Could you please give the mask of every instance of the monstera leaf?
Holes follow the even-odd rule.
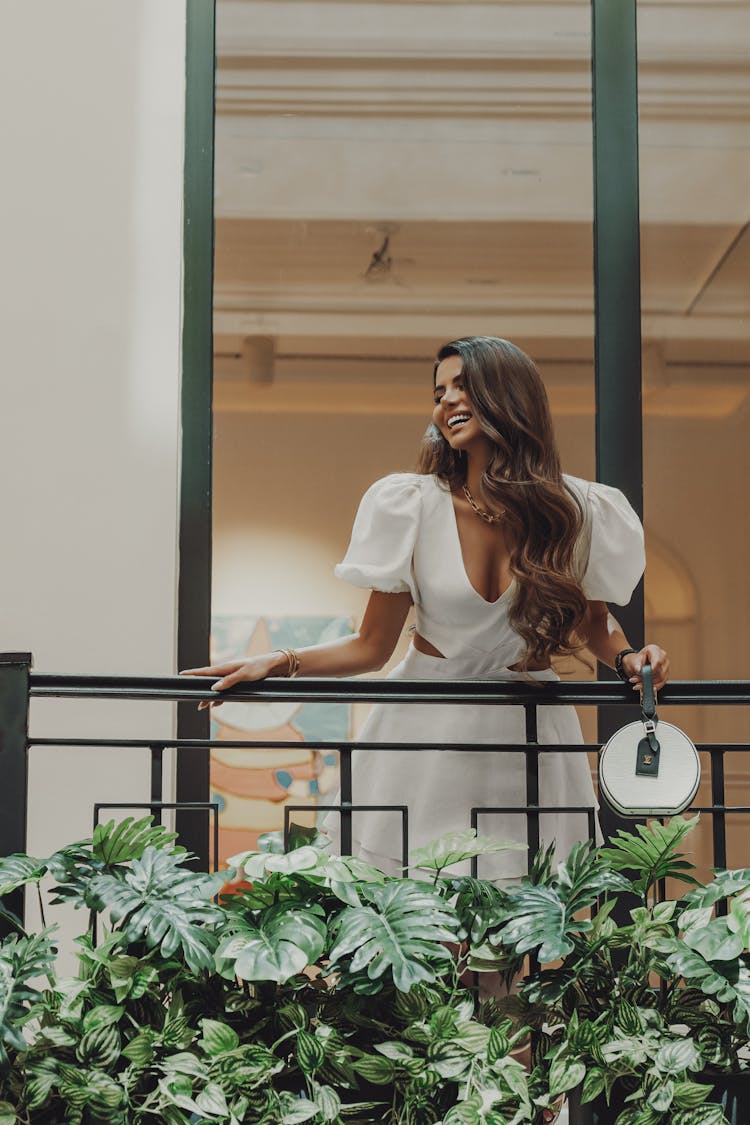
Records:
[[[96,875],[91,879],[87,892],[87,904],[94,909],[109,912],[112,922],[120,927],[126,941],[134,941],[143,938],[151,948],[160,947],[162,955],[169,958],[179,949],[192,971],[213,967],[213,942],[206,926],[223,918],[223,912],[210,901],[224,882],[224,873],[211,875],[197,874],[182,866],[184,856],[147,846],[142,857],[117,873]]]
[[[683,977],[688,985],[700,989],[704,994],[714,997],[721,1003],[734,1003],[734,1021],[741,1025],[750,1020],[750,956],[741,956],[723,960],[709,961],[699,949],[692,948],[679,938],[660,941],[659,951],[667,954],[667,964],[677,974]],[[715,953],[716,945],[702,936],[696,943],[709,953]]]
[[[611,840],[609,848],[601,848],[599,854],[617,870],[633,872],[633,889],[645,898],[652,886],[662,879],[673,878],[689,883],[698,882],[690,873],[695,867],[678,849],[683,840],[695,827],[699,820],[698,816],[688,819],[675,815],[665,826],[655,819],[647,825],[636,824],[636,833],[630,833],[619,830]]]
[[[147,847],[156,848],[160,850],[171,849],[177,837],[177,833],[171,833],[162,825],[154,825],[152,815],[138,820],[128,817],[119,822],[111,821],[104,825],[98,824],[94,830],[92,845],[93,856],[107,868],[142,857]],[[184,854],[184,849],[178,847],[176,850]]]
[[[50,940],[50,930],[44,930],[38,934],[27,937],[11,936],[4,941],[0,953],[0,1043],[21,1051],[27,1049],[20,1027],[28,1020],[29,1004],[39,996],[37,989],[30,983],[48,972],[54,961],[56,951]],[[5,1062],[3,1046],[0,1050],[0,1061]]]
[[[609,890],[623,890],[629,887],[629,882],[603,862],[589,842],[582,842],[575,845],[565,863],[559,865],[551,885],[535,884],[525,881],[517,887],[508,888],[508,903],[499,915],[502,924],[490,938],[491,943],[511,945],[519,955],[534,950],[541,961],[554,961],[574,950],[574,936],[592,928],[592,922],[585,918],[575,918],[578,913],[593,906],[600,895]]]
[[[47,871],[47,861],[38,860],[24,854],[19,853],[6,856],[0,859],[0,898],[19,888],[39,881]]]
[[[431,843],[414,851],[411,856],[412,866],[439,872],[443,869],[479,856],[488,855],[510,850],[526,851],[527,845],[514,841],[499,840],[491,837],[479,836],[474,828],[462,831],[458,831],[446,833]]]
[[[223,941],[217,952],[217,960],[229,962],[235,975],[246,981],[270,980],[282,984],[318,960],[325,948],[327,931],[325,921],[319,913],[304,903],[284,902],[263,912],[257,924],[245,923],[241,930]]]
[[[406,992],[418,982],[435,980],[438,975],[434,962],[450,959],[451,953],[439,943],[457,941],[458,920],[452,908],[428,886],[407,879],[380,887],[371,887],[366,891],[372,905],[346,908],[337,922],[338,936],[330,952],[331,963],[353,954],[349,969],[354,973],[366,968],[369,978],[375,982],[390,970],[396,988]]]

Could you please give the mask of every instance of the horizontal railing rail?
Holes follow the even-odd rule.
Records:
[[[323,811],[331,807],[339,814],[341,851],[352,851],[352,819],[363,812],[386,811],[401,818],[401,853],[406,866],[409,830],[407,805],[379,806],[354,802],[352,760],[354,753],[461,751],[486,754],[525,754],[526,805],[465,809],[467,827],[490,825],[492,815],[524,815],[530,856],[540,841],[540,817],[551,810],[580,816],[590,838],[596,834],[594,807],[540,805],[540,760],[547,754],[597,753],[601,743],[545,744],[538,741],[537,708],[564,705],[624,708],[623,722],[631,721],[640,701],[631,686],[616,680],[539,682],[480,680],[457,681],[313,678],[267,680],[241,685],[227,692],[214,692],[207,678],[178,676],[163,677],[83,675],[28,673],[29,654],[0,654],[0,666],[25,656],[25,708],[30,700],[49,698],[67,699],[152,700],[183,703],[220,702],[265,703],[280,700],[303,703],[401,703],[437,705],[513,706],[523,708],[525,742],[517,744],[424,741],[400,743],[333,738],[307,741],[262,739],[131,738],[76,736],[16,738],[13,745],[22,746],[24,755],[33,748],[91,747],[105,751],[148,750],[151,764],[148,800],[95,802],[94,821],[106,810],[143,808],[160,820],[165,811],[179,807],[213,816],[211,835],[215,859],[218,854],[218,804],[206,792],[204,800],[179,804],[165,800],[165,751],[229,749],[300,749],[301,744],[311,751],[338,751],[342,800],[334,806],[315,800],[306,805],[285,802],[285,828],[288,832],[292,816],[302,811]],[[717,866],[727,865],[727,816],[750,813],[748,806],[726,804],[725,755],[750,752],[750,742],[710,742],[698,744],[698,750],[705,752],[710,780],[710,804],[697,804],[694,809],[712,816],[713,863]],[[675,706],[750,706],[750,680],[691,680],[670,682],[659,694],[659,708]],[[26,764],[13,772],[15,792],[5,794],[8,801],[26,800]],[[0,726],[3,720],[3,702],[0,696]],[[5,739],[3,750],[13,742]]]
[[[431,680],[387,680],[313,678],[295,679],[273,678],[222,692],[212,692],[202,677],[170,677],[55,675],[32,673],[30,677],[31,697],[156,699],[176,701],[270,701],[286,699],[302,702],[356,702],[529,704],[632,705],[637,702],[636,692],[619,681],[544,681],[527,684],[517,681],[477,680],[435,681]],[[671,681],[659,694],[659,705],[750,705],[750,681],[738,680],[697,681]]]

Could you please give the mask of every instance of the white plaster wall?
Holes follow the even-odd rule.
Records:
[[[0,119],[4,170],[0,187],[2,409],[0,413],[0,495],[4,530],[0,572],[0,649],[32,651],[37,672],[171,674],[175,668],[185,21],[185,0],[14,0],[4,6],[0,54]],[[93,801],[142,799],[148,795],[146,760],[109,750],[31,751],[29,849],[39,855],[90,831]],[[168,737],[173,730],[173,705],[47,701],[32,704],[33,735]]]

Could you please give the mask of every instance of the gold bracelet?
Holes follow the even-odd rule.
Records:
[[[276,651],[284,655],[287,661],[287,678],[293,678],[299,674],[300,666],[300,659],[296,651],[290,649],[280,648],[274,651]]]

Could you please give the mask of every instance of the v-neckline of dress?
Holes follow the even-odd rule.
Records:
[[[473,594],[486,606],[495,607],[501,604],[513,590],[515,586],[515,579],[512,578],[505,590],[501,592],[495,600],[487,600],[476,588],[469,577],[464,558],[457,517],[452,492],[448,489],[442,488],[437,478],[434,478],[439,491],[443,492],[450,506],[451,522],[460,569],[466,584]]]

